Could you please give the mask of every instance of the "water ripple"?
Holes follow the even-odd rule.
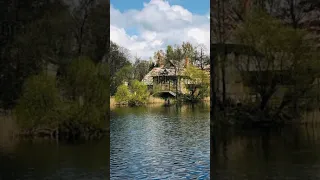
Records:
[[[111,119],[111,137],[110,146],[111,144],[110,162],[111,180],[135,179],[209,179],[210,169],[210,151],[209,110],[204,112],[197,109],[192,109],[188,107],[178,109],[174,108],[169,109],[164,107],[161,109],[152,111],[148,108],[128,109],[122,109],[114,112]]]

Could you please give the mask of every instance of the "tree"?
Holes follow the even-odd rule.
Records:
[[[131,96],[131,92],[129,90],[128,86],[124,84],[123,84],[119,86],[118,86],[115,96],[115,100],[120,103],[126,102],[126,103],[130,100]]]
[[[57,121],[55,116],[59,115],[58,107],[61,105],[59,97],[59,91],[56,87],[56,82],[55,78],[45,75],[43,72],[42,74],[29,77],[24,83],[23,92],[21,97],[18,102],[18,104],[15,109],[17,117],[18,124],[21,128],[32,131],[37,131],[42,128],[55,128],[57,125]]]
[[[207,51],[207,50],[205,46],[201,44],[202,45],[197,46],[194,51],[194,63],[203,70],[205,66],[210,64],[210,60],[209,56],[204,53]]]
[[[115,93],[118,86],[126,82],[130,82],[134,77],[134,67],[130,64],[123,67],[118,71],[114,77],[114,81],[112,83],[110,88],[112,95]]]
[[[189,91],[190,92],[189,97],[188,97],[190,101],[197,101],[209,96],[210,88],[210,76],[204,71],[194,66],[191,65],[186,68],[185,73],[184,75],[188,77],[188,81],[187,88]]]
[[[144,60],[136,59],[136,60],[134,64],[134,73],[135,79],[139,80],[140,82],[144,77],[149,71],[150,66],[150,62]]]
[[[133,80],[131,83],[131,89],[132,95],[129,101],[129,104],[133,106],[139,106],[145,104],[146,104],[150,94],[149,94],[147,86],[137,80]]]
[[[97,5],[93,8],[89,16],[90,34],[88,52],[89,56],[93,59],[95,63],[101,62],[103,58],[109,51],[110,44],[109,41],[110,27],[108,23],[104,23],[109,19],[110,14],[109,9],[110,11],[110,1],[97,1]]]
[[[57,38],[56,34],[58,34],[62,31],[56,27],[57,21],[52,16],[56,17],[59,10],[61,14],[65,13],[63,8],[65,4],[58,0],[53,1],[33,0],[29,0],[27,1],[16,1],[13,3],[6,0],[7,6],[7,13],[3,14],[4,18],[0,20],[3,27],[7,26],[9,28],[6,37],[0,46],[0,86],[3,87],[0,91],[0,103],[2,108],[9,109],[13,108],[21,92],[22,85],[27,77],[33,75],[37,74],[46,66],[44,61],[52,57],[49,50],[55,50],[58,48],[53,48],[53,41],[57,42],[62,39]],[[69,34],[65,32],[61,34]],[[49,31],[53,34],[48,34]],[[61,43],[65,45],[66,43]]]
[[[229,0],[228,1],[222,0],[215,0],[214,3],[213,10],[214,12],[212,16],[212,31],[214,35],[214,41],[221,44],[225,44],[228,42],[232,41],[232,35],[235,29],[235,25],[238,21],[242,21],[244,19],[245,7],[241,8],[241,4],[236,4]],[[216,74],[215,78],[217,78],[218,82],[216,86],[219,93],[220,77],[221,73],[222,95],[222,103],[224,108],[226,100],[226,80],[225,75],[227,59],[227,53],[222,51],[221,55],[216,58],[215,61]],[[240,7],[240,11],[238,11]]]
[[[259,106],[260,110],[264,111],[268,109],[270,99],[275,96],[275,94],[281,86],[285,85],[287,87],[285,91],[280,104],[277,108],[276,115],[279,115],[285,107],[295,102],[306,94],[311,89],[313,80],[317,75],[318,64],[316,66],[315,58],[316,52],[313,45],[313,42],[306,39],[307,32],[300,30],[296,30],[290,27],[286,27],[278,20],[271,17],[262,11],[258,11],[248,19],[238,30],[236,36],[239,43],[253,47],[255,47],[262,55],[252,52],[253,56],[244,58],[240,57],[238,61],[237,66],[242,75],[243,79],[249,83],[252,88],[260,97]]]
[[[168,45],[166,51],[166,62],[167,62],[174,59],[174,51],[172,47],[173,46]]]
[[[127,85],[123,84],[118,87],[117,90],[115,97],[116,101],[119,103],[127,103],[131,106],[140,106],[146,104],[150,95],[148,91],[147,86],[137,80],[133,80],[130,84],[129,88]]]
[[[73,60],[68,66],[66,76],[60,80],[59,87],[66,103],[63,113],[65,121],[64,120],[61,128],[65,133],[69,132],[79,131],[80,136],[87,136],[92,133],[92,129],[98,130],[105,122],[108,114],[107,109],[109,108],[109,104],[108,100],[110,95],[109,93],[110,81],[108,75],[107,64],[101,64],[103,63],[96,64],[89,58],[85,57],[81,57]]]
[[[183,59],[189,58],[191,60],[190,64],[191,62],[193,65],[194,61],[194,48],[191,43],[187,42],[183,42],[182,47],[181,45],[182,49]]]
[[[121,74],[127,74],[125,69],[128,69],[129,66],[132,66],[130,61],[129,60],[129,54],[128,50],[118,45],[111,41],[110,46],[109,59],[108,63],[110,68],[110,95],[114,95],[118,86],[122,83],[123,79]]]

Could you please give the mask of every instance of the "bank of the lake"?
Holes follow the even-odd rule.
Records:
[[[148,103],[147,101],[146,106],[161,106],[165,104],[166,103],[164,99],[152,96],[151,95],[148,99]],[[123,107],[128,107],[128,104],[120,104],[117,102],[116,101],[114,97],[112,95],[110,98],[110,109],[112,110],[116,108]],[[198,103],[204,103],[209,104],[210,102],[210,97],[207,97],[205,98]]]
[[[165,100],[163,99],[151,96],[148,98],[147,105],[160,105],[165,103]],[[126,107],[129,105],[125,104],[120,104],[117,102],[116,101],[114,96],[111,96],[110,99],[110,108],[113,109],[119,107],[119,106]]]
[[[134,179],[209,179],[210,171],[210,120],[209,116],[210,112],[210,107],[206,104],[196,104],[198,105],[168,106],[138,107],[126,107],[116,108],[111,111],[110,138],[111,151],[110,152],[110,166],[111,178],[115,180]]]

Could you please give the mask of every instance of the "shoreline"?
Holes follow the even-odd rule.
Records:
[[[165,104],[165,100],[163,99],[151,96],[149,97],[151,98],[149,98],[147,103],[144,105],[157,105],[161,106]],[[114,97],[112,95],[110,98],[110,110],[112,110],[116,108],[127,107],[131,107],[127,104],[121,104],[116,102]],[[198,102],[206,103],[210,103],[210,97],[207,97],[202,100]]]

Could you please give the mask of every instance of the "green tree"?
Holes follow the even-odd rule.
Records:
[[[113,85],[112,83],[112,87],[110,87],[112,95],[116,92],[117,87],[124,83],[125,82],[130,82],[134,77],[134,68],[131,64],[127,64],[129,65],[126,65],[120,69],[119,70],[115,75]]]
[[[130,105],[137,106],[142,105],[147,103],[148,99],[150,94],[149,94],[147,86],[145,85],[141,82],[137,80],[133,80],[131,83],[131,89],[132,95],[129,102]]]
[[[144,78],[144,77],[150,70],[149,71],[150,67],[150,62],[149,62],[145,60],[136,59],[135,63],[134,64],[134,78],[140,81]]]
[[[188,42],[183,42],[182,47],[181,45],[182,49],[182,52],[184,60],[186,58],[188,58],[192,61],[189,63],[194,63],[194,48],[192,44]]]
[[[133,80],[130,84],[129,88],[127,85],[123,84],[119,86],[116,93],[115,98],[118,103],[127,103],[131,106],[140,106],[146,104],[148,100],[150,94],[149,93],[146,85],[145,85],[141,82],[137,80]]]
[[[174,58],[174,48],[173,50],[172,46],[168,45],[166,51],[166,62],[170,61],[168,60],[173,60]]]
[[[74,100],[78,97],[82,96],[86,91],[89,86],[91,81],[95,75],[96,68],[95,65],[89,58],[85,57],[80,57],[73,60],[70,65],[67,66],[67,70],[66,75],[63,79],[61,83],[63,83],[66,88],[66,94],[67,92],[69,98],[73,100]]]
[[[117,91],[115,95],[115,100],[119,103],[126,103],[130,100],[131,96],[131,93],[127,85],[123,84],[119,86],[118,85]]]
[[[208,73],[192,65],[189,65],[186,69],[184,73],[184,75],[188,77],[188,82],[186,86],[190,93],[187,98],[191,101],[197,101],[209,96],[210,91],[210,77]]]
[[[38,131],[44,128],[53,128],[57,125],[59,114],[59,107],[61,104],[60,100],[59,91],[56,86],[56,82],[55,78],[45,75],[43,72],[42,74],[29,77],[24,84],[22,96],[21,96],[15,109],[18,123],[19,126],[25,130],[32,131]]]
[[[241,73],[244,80],[249,82],[252,88],[260,97],[259,106],[260,110],[264,111],[268,109],[270,100],[279,90],[280,86],[286,85],[286,89],[275,114],[279,115],[284,108],[295,103],[307,93],[312,87],[312,83],[317,75],[318,66],[316,62],[316,52],[312,41],[307,40],[307,33],[301,30],[297,30],[283,25],[280,21],[271,17],[262,11],[256,11],[238,30],[236,36],[239,43],[252,47],[254,47],[262,54],[250,53],[254,55],[245,60],[241,58],[237,62],[237,66]]]
[[[61,80],[60,87],[63,91],[67,101],[66,100],[67,105],[65,109],[64,114],[66,120],[63,125],[64,131],[69,131],[73,132],[75,129],[79,130],[81,135],[86,136],[90,133],[90,129],[99,129],[103,123],[105,123],[107,116],[107,112],[109,104],[108,100],[109,98],[109,93],[110,81],[107,76],[109,74],[107,69],[108,65],[100,63],[96,65],[94,63],[91,59],[83,57],[74,60],[67,68],[67,75]]]
[[[117,87],[121,84],[124,79],[123,76],[127,76],[122,74],[128,74],[128,69],[132,69],[128,67],[133,65],[131,63],[129,60],[128,50],[127,52],[127,50],[120,46],[119,46],[113,42],[110,43],[109,61],[108,63],[110,67],[110,95],[114,95],[116,92]]]

